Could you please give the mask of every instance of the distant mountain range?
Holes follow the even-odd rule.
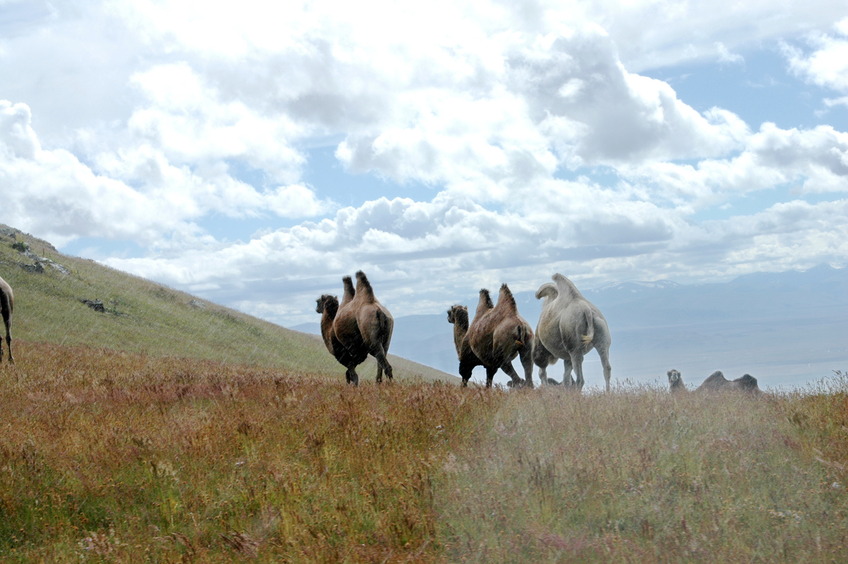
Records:
[[[760,273],[743,276],[729,282],[695,285],[683,285],[668,281],[620,283],[582,292],[601,309],[609,323],[613,339],[611,354],[614,382],[665,385],[667,369],[679,369],[688,387],[693,388],[715,370],[721,370],[731,379],[748,372],[758,379],[761,388],[804,387],[831,376],[834,370],[848,371],[848,270],[821,266],[803,272]],[[458,372],[452,336],[452,326],[447,322],[446,311],[451,304],[445,304],[445,312],[397,318],[391,348],[394,354],[454,374]],[[515,294],[520,313],[535,327],[542,306],[531,291]],[[584,364],[587,387],[602,388],[601,368],[596,354],[590,351]],[[301,331],[319,333],[317,323],[293,327]],[[561,362],[547,371],[559,380],[561,376]],[[477,368],[473,380],[483,382],[484,375],[482,368]],[[471,310],[476,306],[476,296],[470,296],[468,305]],[[505,383],[506,378],[499,373],[495,382]]]

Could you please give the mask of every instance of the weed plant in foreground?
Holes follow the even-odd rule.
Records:
[[[558,389],[504,391],[420,383],[347,387],[340,381],[246,366],[19,342],[16,366],[0,365],[0,558],[9,561],[169,561],[228,562],[234,559],[305,562],[811,561],[845,560],[848,531],[844,468],[848,460],[844,429],[845,387],[816,394],[761,398],[672,395],[655,390],[618,388],[612,394],[575,396]]]

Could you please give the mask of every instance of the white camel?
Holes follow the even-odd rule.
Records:
[[[576,386],[581,391],[584,384],[582,365],[584,355],[594,348],[598,351],[603,368],[606,392],[610,392],[611,366],[609,362],[609,350],[611,338],[607,323],[600,310],[585,298],[571,281],[560,273],[553,275],[554,284],[545,282],[536,292],[536,299],[545,298],[536,331],[537,347],[541,345],[545,351],[537,350],[534,355],[535,362],[540,368],[540,379],[547,382],[546,371],[547,365],[555,363],[557,358],[563,359],[564,364],[563,385]],[[572,368],[576,376],[576,381],[571,377]]]

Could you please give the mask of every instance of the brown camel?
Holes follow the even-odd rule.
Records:
[[[667,373],[669,383],[670,393],[684,392],[688,391],[683,381],[681,373],[675,369],[670,369]]]
[[[355,384],[359,381],[354,369],[366,359],[368,353],[362,346],[354,352],[344,347],[336,337],[333,325],[339,306],[338,297],[325,294],[316,300],[316,310],[321,316],[321,333],[326,347],[339,363],[346,367],[346,382]],[[351,283],[351,293],[354,291]]]
[[[466,335],[468,344],[472,352],[486,369],[487,387],[491,387],[494,375],[500,368],[512,379],[511,387],[524,386],[533,387],[532,375],[533,363],[533,332],[530,325],[518,313],[514,298],[507,285],[502,284],[497,304],[493,307],[489,291],[485,289],[480,290],[478,306],[474,319],[468,328]],[[512,360],[519,355],[526,379],[519,377],[512,365]],[[465,383],[470,376],[470,368],[466,368],[466,374],[460,373]]]
[[[742,391],[752,393],[756,393],[760,392],[756,378],[747,373],[741,377],[731,381],[726,379],[721,371],[715,371],[694,391],[699,392],[730,391]]]
[[[474,367],[483,365],[482,361],[472,351],[469,343],[467,334],[469,325],[468,311],[466,306],[458,305],[453,305],[447,312],[449,323],[454,324],[454,340],[459,362],[459,373],[462,379],[462,387],[466,387],[467,383],[470,378]]]
[[[356,273],[356,289],[351,293],[352,283],[349,277],[343,280],[345,287],[345,294],[333,322],[333,330],[336,338],[350,357],[349,382],[358,385],[358,377],[354,369],[363,360],[357,360],[364,354],[374,356],[378,364],[376,382],[381,383],[384,370],[389,380],[392,380],[392,368],[388,361],[387,356],[393,329],[393,318],[388,309],[376,299],[371,285],[364,273],[360,271]]]
[[[14,305],[14,296],[11,286],[4,280],[0,277],[0,310],[5,328],[5,338],[8,349],[8,358],[10,363],[14,364],[11,345],[12,338],[11,335],[11,321]],[[0,341],[0,361],[2,361],[2,341]]]

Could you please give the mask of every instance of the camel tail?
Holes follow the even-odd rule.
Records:
[[[367,277],[363,271],[358,271],[356,274],[357,283],[356,288],[356,294],[361,296],[367,302],[371,302],[375,301],[373,289]]]
[[[587,333],[581,336],[581,340],[584,346],[587,351],[591,348],[594,337],[594,318],[592,310],[587,309],[585,312],[585,319],[587,326]]]
[[[533,337],[532,332],[528,331],[528,327],[523,324],[519,324],[516,328],[514,337],[515,343],[519,348],[523,347],[525,343],[532,342]]]
[[[384,346],[384,352],[388,353],[389,348],[391,341],[393,329],[393,321],[390,317],[386,315],[384,311],[378,309],[377,314],[377,320],[379,328],[379,337]]]

